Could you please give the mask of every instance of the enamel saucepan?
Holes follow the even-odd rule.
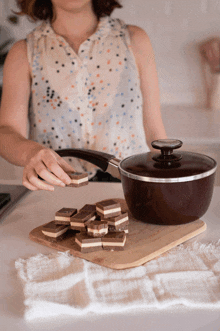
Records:
[[[121,179],[125,198],[127,205],[133,217],[138,220],[149,223],[173,225],[191,222],[203,216],[207,210],[210,204],[213,192],[215,175],[217,164],[215,160],[205,155],[201,154],[183,151],[181,153],[173,153],[173,150],[181,147],[183,143],[179,140],[167,139],[152,141],[152,145],[155,149],[159,149],[162,153],[154,153],[150,152],[146,153],[133,155],[122,160],[118,159],[113,155],[95,151],[82,149],[68,149],[55,151],[62,157],[76,157],[88,161],[103,170],[109,173],[114,177]]]

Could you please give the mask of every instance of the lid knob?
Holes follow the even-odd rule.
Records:
[[[173,154],[173,150],[176,149],[180,148],[182,145],[183,144],[182,141],[174,139],[159,139],[161,140],[156,140],[151,143],[152,147],[156,149],[160,149],[161,150],[161,154],[159,155],[155,155],[152,157],[154,161],[162,163],[166,166],[172,166],[172,164],[179,161],[182,157],[180,153]]]

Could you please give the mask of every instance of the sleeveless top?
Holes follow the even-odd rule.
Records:
[[[99,22],[95,33],[82,43],[77,55],[64,38],[56,34],[49,21],[44,22],[26,36],[28,59],[31,70],[32,82],[29,114],[30,132],[30,139],[54,150],[70,148],[77,148],[90,149],[112,154],[121,159],[131,155],[149,151],[146,141],[143,125],[142,102],[139,74],[131,47],[128,29],[122,20],[108,17],[102,17]],[[73,158],[67,160],[78,171],[86,171],[91,175],[95,173],[96,167],[87,162]]]

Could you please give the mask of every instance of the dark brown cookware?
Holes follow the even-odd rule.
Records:
[[[152,142],[152,146],[156,149],[160,149],[162,153],[151,153],[137,154],[126,158],[123,160],[116,159],[114,155],[83,149],[68,149],[55,151],[62,157],[70,156],[79,158],[88,161],[97,166],[104,171],[108,172],[113,176],[121,179],[126,202],[133,217],[144,222],[151,223],[173,225],[187,223],[195,220],[203,216],[207,210],[210,204],[213,192],[215,175],[217,164],[215,160],[205,155],[201,154],[182,151],[181,154],[177,153],[173,154],[173,150],[181,147],[183,143],[179,140],[165,139]]]

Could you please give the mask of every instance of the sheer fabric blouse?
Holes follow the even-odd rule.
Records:
[[[133,154],[149,151],[146,141],[143,127],[142,100],[138,71],[133,53],[131,49],[129,36],[127,28],[122,20],[105,17],[100,19],[96,32],[81,44],[77,55],[64,38],[55,33],[49,22],[44,22],[27,35],[28,60],[31,68],[32,80],[31,104],[29,113],[30,127],[30,139],[55,150],[70,148],[80,148],[97,150],[112,154],[119,158],[124,158]],[[86,162],[73,158],[68,160],[77,171],[88,171],[90,175],[95,173],[95,167]]]

